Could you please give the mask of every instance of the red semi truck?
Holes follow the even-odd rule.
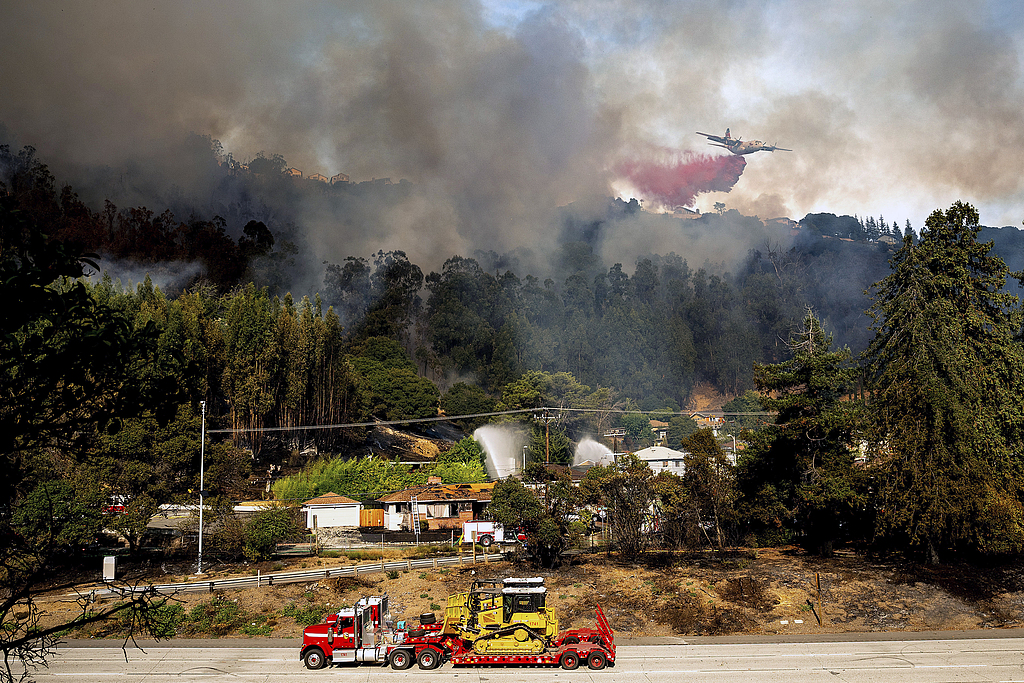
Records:
[[[415,661],[421,669],[433,669],[448,661],[456,665],[544,665],[575,669],[582,663],[595,670],[614,665],[615,651],[613,633],[600,606],[596,608],[597,624],[595,629],[577,629],[561,632],[543,642],[533,652],[488,652],[481,655],[457,624],[437,623],[434,613],[421,615],[419,628],[407,628],[403,622],[392,624],[389,613],[387,595],[362,598],[352,607],[327,616],[323,623],[307,627],[304,631],[300,658],[309,669],[319,669],[330,663],[352,663],[371,662],[390,665],[397,670],[408,669]],[[509,642],[520,637],[518,631],[533,637],[537,632],[522,624],[507,624]],[[538,591],[515,586],[504,589],[511,596],[527,590]]]

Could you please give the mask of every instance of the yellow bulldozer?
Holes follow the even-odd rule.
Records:
[[[547,589],[541,577],[528,578],[506,578],[499,587],[498,582],[474,582],[469,592],[454,594],[448,598],[442,631],[448,635],[459,638],[477,654],[537,654],[545,652],[559,633],[558,622],[554,609],[546,606]]]

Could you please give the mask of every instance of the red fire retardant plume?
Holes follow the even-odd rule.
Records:
[[[741,156],[732,155],[718,156],[689,152],[676,152],[668,162],[655,162],[643,160],[632,160],[620,164],[617,170],[621,175],[629,179],[637,191],[648,201],[671,207],[680,205],[691,206],[697,194],[715,191],[728,192],[737,182],[745,167],[745,159]]]

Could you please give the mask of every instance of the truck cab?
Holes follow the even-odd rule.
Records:
[[[321,623],[307,627],[303,633],[303,644],[299,658],[311,669],[320,669],[329,662],[381,662],[388,645],[394,645],[395,632],[388,628],[388,600],[386,595],[362,598],[354,606],[329,615]]]

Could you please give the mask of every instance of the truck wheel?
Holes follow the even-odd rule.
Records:
[[[483,535],[479,540],[480,544],[485,548],[489,548],[493,543],[493,538],[489,535]]]
[[[590,669],[597,670],[603,669],[607,665],[607,660],[604,654],[598,650],[590,653],[587,657],[587,664]]]
[[[440,658],[437,652],[431,648],[427,648],[420,652],[418,656],[418,665],[420,669],[427,670],[431,670],[440,665]]]
[[[412,653],[408,650],[400,649],[392,652],[390,659],[391,667],[396,670],[403,670],[407,669],[412,665],[413,659]]]
[[[575,652],[569,651],[563,654],[560,660],[560,664],[564,670],[575,670],[579,665],[579,657]]]
[[[317,670],[323,668],[326,664],[326,658],[322,650],[317,647],[312,647],[305,652],[303,659],[304,663],[307,668],[313,670]]]

